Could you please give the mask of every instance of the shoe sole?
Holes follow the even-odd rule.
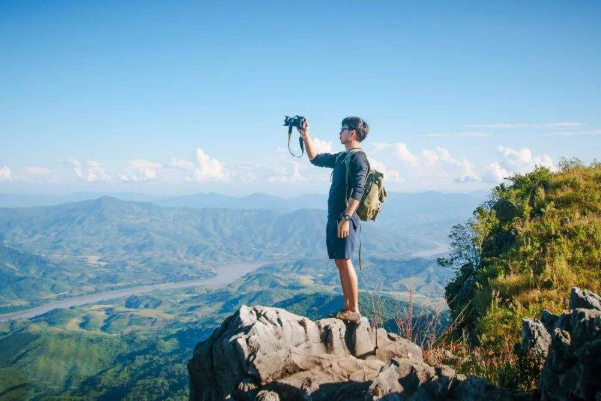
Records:
[[[340,320],[353,322],[357,322],[361,320],[361,316],[359,314],[357,318],[342,317],[338,316],[336,317],[340,319]]]

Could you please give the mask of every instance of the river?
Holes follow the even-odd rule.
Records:
[[[143,293],[160,290],[165,290],[210,285],[217,285],[228,284],[263,265],[265,263],[241,263],[221,266],[216,270],[217,276],[207,279],[201,279],[178,282],[173,282],[129,288],[65,299],[30,309],[0,315],[0,322],[33,317],[38,316],[54,309],[65,309],[74,306],[78,306]],[[448,252],[450,244],[437,241],[431,241],[434,247],[429,249],[412,253],[412,257],[430,257]]]
[[[73,306],[77,306],[143,293],[160,290],[166,290],[200,286],[219,285],[228,284],[263,265],[265,263],[241,263],[221,266],[216,269],[216,276],[211,278],[158,284],[135,287],[70,298],[54,302],[34,308],[6,314],[0,315],[0,322],[2,322],[24,318],[29,318],[41,315],[54,309],[65,309]]]
[[[434,248],[424,250],[411,253],[412,257],[419,257],[426,258],[441,255],[449,252],[450,248],[450,244],[444,242],[436,241],[431,240],[430,242],[434,245]]]

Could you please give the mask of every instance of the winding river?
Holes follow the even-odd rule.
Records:
[[[30,318],[41,315],[54,309],[63,309],[117,298],[126,297],[131,295],[149,292],[200,286],[219,285],[228,284],[263,265],[265,263],[240,263],[221,266],[216,269],[216,276],[206,279],[201,279],[177,282],[173,282],[135,287],[111,291],[76,297],[54,302],[34,308],[6,314],[0,315],[0,322],[2,322],[24,318]]]
[[[177,289],[190,287],[228,284],[263,265],[264,263],[255,262],[257,263],[245,263],[233,264],[221,266],[216,269],[216,276],[208,279],[199,279],[186,281],[165,283],[135,287],[70,298],[54,302],[30,309],[0,315],[0,322],[2,322],[24,318],[30,318],[41,315],[54,309],[62,309],[118,298],[125,297],[137,294],[163,290]],[[448,252],[449,248],[449,244],[437,241],[431,241],[434,246],[433,248],[412,253],[412,257],[430,257]]]

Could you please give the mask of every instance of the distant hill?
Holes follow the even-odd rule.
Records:
[[[49,207],[10,209],[0,209],[0,229],[3,242],[16,248],[38,253],[50,258],[94,256],[98,262],[108,265],[136,266],[142,264],[186,265],[211,264],[243,260],[268,260],[274,258],[297,258],[321,252],[325,255],[324,238],[326,215],[325,210],[311,209],[300,209],[287,214],[271,210],[164,208],[148,203],[122,201],[116,198],[103,197],[99,199]],[[428,248],[428,243],[406,235],[401,231],[382,231],[378,225],[365,224],[363,238],[365,245],[378,252],[409,255],[412,250],[418,248]]]
[[[451,226],[470,217],[473,210],[486,199],[488,193],[483,191],[467,193],[452,193],[448,194],[432,191],[417,193],[389,193],[381,214],[378,219],[378,225],[384,225],[411,232],[415,235],[425,235],[429,238],[444,241]],[[147,202],[164,207],[183,207],[199,209],[207,208],[248,209],[264,209],[287,213],[302,209],[327,209],[327,194],[310,194],[287,198],[258,193],[242,197],[236,197],[215,193],[203,193],[179,196],[158,196],[130,193],[117,193],[108,195],[108,197],[137,202]],[[88,192],[79,192],[64,196],[50,196],[19,194],[0,194],[0,207],[56,206],[60,204],[100,199],[108,194]]]
[[[76,192],[66,195],[49,195],[27,194],[0,194],[0,207],[19,208],[28,207],[54,206],[69,203],[97,199],[104,196],[115,197],[123,200],[145,202],[159,200],[163,197],[134,193],[127,193],[123,192],[115,193],[85,192]]]
[[[60,267],[55,263],[37,255],[22,251],[16,250],[0,244],[0,287],[0,308],[20,304],[16,301],[25,299],[29,300],[38,299],[41,295],[58,294],[70,290],[69,278],[73,271],[66,266]]]
[[[161,196],[136,193],[123,193],[76,192],[68,195],[4,194],[0,194],[0,207],[17,207],[54,206],[66,203],[97,199],[103,197],[112,197],[127,201],[150,202],[163,207],[224,208],[249,209],[273,209],[285,211],[307,208],[326,208],[327,194],[308,194],[287,198],[261,193],[254,193],[246,196],[238,197],[211,192],[176,196]],[[420,214],[437,209],[446,205],[446,209],[458,209],[462,210],[466,207],[465,203],[481,202],[487,195],[487,191],[481,191],[466,193],[444,193],[433,191],[412,193],[402,193],[388,192],[387,207],[399,208],[404,211],[417,210]]]
[[[41,277],[35,270],[16,267],[7,277],[11,280],[0,287],[6,302],[21,299],[30,301],[45,296],[53,296],[68,291],[70,296],[152,283],[197,279],[213,274],[213,268],[232,262],[247,261],[282,261],[306,258],[318,258],[327,261],[324,237],[327,211],[320,209],[300,209],[289,212],[265,209],[245,209],[161,207],[148,202],[132,202],[109,197],[45,207],[0,209],[0,242],[21,255],[34,255],[53,267],[46,277],[55,277],[58,281],[47,280],[42,284],[27,286],[28,281]],[[368,223],[364,225],[361,236],[365,258],[375,257],[393,259],[409,258],[413,252],[436,247],[429,238],[423,239],[400,226]],[[0,266],[11,270],[11,256],[0,254]]]

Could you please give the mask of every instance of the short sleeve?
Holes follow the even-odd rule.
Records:
[[[321,167],[334,168],[336,162],[337,154],[326,153],[322,153],[317,155],[311,161],[312,164],[316,166]]]

